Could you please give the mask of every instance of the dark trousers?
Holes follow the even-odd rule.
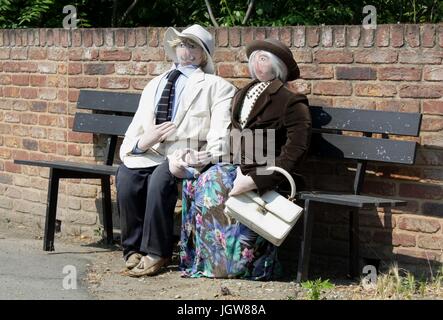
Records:
[[[116,177],[117,199],[120,214],[121,236],[124,257],[126,258],[133,253],[152,254],[163,257],[171,257],[173,248],[173,215],[178,196],[177,184],[176,179],[169,171],[168,160],[155,167],[131,169],[122,164],[119,168]]]

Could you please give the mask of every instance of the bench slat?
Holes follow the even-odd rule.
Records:
[[[415,161],[417,143],[415,142],[373,138],[348,136],[335,134],[314,132],[312,136],[311,147],[311,154],[324,157],[343,158],[361,160],[366,160],[379,161],[391,163],[409,164],[413,164]]]
[[[342,194],[330,192],[323,192],[314,191],[310,192],[302,192],[299,194],[301,199],[306,200],[312,200],[318,202],[349,206],[361,208],[382,207],[388,207],[403,206],[407,204],[407,201],[376,197],[361,195],[346,194]]]
[[[125,133],[133,118],[134,117],[128,116],[120,116],[114,115],[98,114],[76,113],[73,127],[73,131],[112,135],[123,136]]]
[[[114,112],[122,112],[135,113],[137,109],[141,94],[137,93],[105,92],[107,91],[80,90],[80,93],[77,104],[77,108],[84,109],[88,109],[92,110]]]
[[[17,159],[13,161],[16,164],[21,164],[35,166],[45,167],[65,170],[69,170],[88,173],[110,175],[115,175],[117,171],[118,166],[109,166],[97,164],[80,163],[69,161],[56,161],[34,160],[21,160]]]
[[[313,126],[315,128],[363,132],[382,133],[397,135],[418,136],[420,128],[422,115],[418,113],[390,112],[384,111],[369,110],[335,108],[312,106],[310,108]]]

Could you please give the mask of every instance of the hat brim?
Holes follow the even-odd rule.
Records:
[[[205,73],[214,74],[215,72],[214,64],[210,52],[206,48],[202,41],[195,35],[178,32],[178,31],[171,27],[166,30],[163,43],[165,52],[168,57],[175,62],[179,62],[178,61],[175,48],[170,46],[169,42],[176,39],[185,38],[190,39],[198,44],[202,48],[206,55],[207,61],[206,66],[202,68]]]
[[[282,60],[285,64],[288,70],[287,81],[292,81],[298,79],[300,75],[300,71],[298,66],[295,60],[292,55],[289,55],[286,51],[279,47],[269,42],[262,40],[254,40],[246,47],[246,52],[248,60],[250,56],[254,51],[260,50],[265,51],[272,53]]]

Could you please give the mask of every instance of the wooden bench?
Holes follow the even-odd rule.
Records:
[[[60,179],[101,179],[104,234],[107,244],[112,244],[113,238],[112,208],[110,182],[110,177],[115,175],[118,167],[114,165],[114,159],[118,138],[124,135],[137,109],[141,94],[131,93],[120,93],[97,91],[81,90],[77,105],[78,110],[90,110],[94,113],[76,112],[72,131],[90,133],[107,136],[107,144],[103,161],[98,164],[80,163],[72,161],[13,160],[17,164],[30,165],[50,168],[44,238],[44,251],[54,251],[54,238],[56,222],[56,214],[59,184]]]
[[[314,218],[313,203],[319,203],[340,206],[350,209],[349,220],[349,262],[350,276],[353,278],[359,274],[359,208],[393,207],[406,205],[407,201],[361,195],[368,161],[398,164],[413,164],[415,160],[417,143],[413,141],[391,140],[389,135],[417,137],[420,131],[422,114],[416,113],[390,112],[366,110],[319,107],[310,107],[313,125],[313,132],[309,157],[313,157],[316,162],[330,157],[336,161],[356,162],[356,168],[352,193],[316,191],[300,192],[298,198],[304,200],[303,231],[298,263],[297,282],[307,280]],[[360,132],[361,136],[343,134],[344,131],[353,132]],[[380,137],[373,137],[376,133]]]

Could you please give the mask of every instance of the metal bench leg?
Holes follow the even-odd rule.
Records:
[[[58,170],[50,168],[50,171],[48,187],[47,205],[46,212],[45,230],[44,235],[44,242],[43,251],[54,251],[54,240],[56,217],[57,204],[58,196],[59,182],[60,176]]]
[[[309,207],[310,201],[305,199],[304,214],[304,226],[302,242],[301,241],[299,256],[297,277],[296,281],[299,282],[307,280],[308,274],[309,264],[311,248],[311,243],[314,218],[313,213],[309,211]]]
[[[350,218],[349,239],[350,243],[349,250],[349,261],[350,277],[353,278],[357,277],[359,274],[359,213],[358,209],[353,209],[350,213]]]
[[[106,239],[106,242],[109,246],[113,244],[113,230],[112,211],[111,194],[109,177],[104,177],[106,178],[101,178],[102,198],[103,215],[104,231]]]

